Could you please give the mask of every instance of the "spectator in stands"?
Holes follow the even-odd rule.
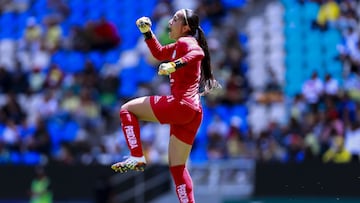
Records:
[[[32,138],[30,143],[29,148],[31,151],[35,151],[42,154],[46,155],[47,157],[51,157],[52,149],[52,144],[50,134],[48,130],[47,129],[46,122],[40,117],[39,117],[36,124],[34,134],[30,137]]]
[[[47,121],[54,118],[57,114],[59,103],[58,105],[58,100],[56,96],[55,91],[51,90],[47,90],[43,95],[43,96],[37,103],[35,108],[39,116],[46,120]]]
[[[14,120],[8,119],[7,119],[5,127],[3,132],[2,137],[5,147],[11,151],[20,151],[21,145],[21,141],[22,141],[19,133],[17,130],[17,126]]]
[[[66,142],[62,142],[58,154],[56,154],[56,160],[64,164],[68,165],[72,165],[77,163],[77,161],[73,152],[71,148],[71,143]]]
[[[63,31],[59,23],[60,20],[55,16],[53,14],[52,16],[48,16],[48,17],[44,19],[44,23],[43,23],[45,27],[43,35],[43,40],[44,46],[47,51],[51,53],[55,52],[60,46],[63,34]]]
[[[199,3],[197,11],[203,19],[204,18],[208,18],[215,26],[219,26],[222,22],[223,23],[222,19],[225,15],[226,17],[226,11],[223,4],[221,0],[201,0],[203,1],[199,1]]]
[[[20,46],[19,44],[20,49],[31,51],[35,51],[38,50],[41,44],[41,42],[43,31],[41,25],[39,24],[38,23],[35,17],[29,17],[27,20],[25,29],[21,40],[20,41]]]
[[[339,18],[340,14],[340,8],[338,4],[335,0],[325,0],[321,5],[316,19],[314,23],[314,27],[324,31],[325,30],[326,30],[330,27],[334,27],[335,25],[335,21]]]
[[[2,106],[1,107],[0,111],[2,112],[6,119],[5,122],[7,122],[7,120],[11,120],[15,125],[21,124],[22,120],[24,119],[26,115],[19,102],[17,99],[17,95],[13,93],[8,93],[6,96],[6,103]]]
[[[336,22],[336,28],[340,30],[342,33],[346,32],[346,30],[350,28],[357,29],[358,24],[357,19],[356,12],[348,10],[344,10],[346,11],[342,11],[340,16]]]
[[[360,68],[360,39],[356,42],[355,47],[352,53],[350,53],[350,63],[352,67],[352,69],[354,69],[359,70]]]
[[[89,42],[88,43],[90,37],[88,32],[85,29],[78,25],[72,25],[70,28],[70,32],[68,36],[68,37],[65,38],[62,45],[65,49],[70,50],[80,51],[85,52],[89,51],[91,46]]]
[[[9,163],[11,160],[9,149],[4,145],[4,142],[1,138],[0,140],[0,163]]]
[[[246,97],[247,96],[245,92],[244,94],[244,86],[246,86],[245,78],[241,76],[241,75],[234,72],[232,72],[232,73],[229,77],[226,84],[225,85],[225,93],[223,96],[222,102],[225,104],[231,105],[235,105],[243,101]]]
[[[323,82],[322,81],[318,76],[317,72],[314,72],[311,77],[310,79],[306,80],[303,84],[302,89],[302,93],[308,104],[310,104],[311,108],[312,111],[315,112],[317,111],[318,105],[323,94],[324,86]]]
[[[343,137],[338,135],[333,137],[332,140],[330,148],[325,152],[322,158],[323,162],[328,163],[336,163],[341,164],[350,162],[352,157],[351,156],[350,152],[344,147],[344,139]]]
[[[207,150],[208,154],[208,159],[211,160],[216,160],[223,159],[227,157],[227,151],[226,144],[227,134],[229,130],[228,126],[219,116],[215,115],[212,120],[207,129],[208,145]]]
[[[344,135],[345,127],[343,122],[340,118],[338,110],[334,99],[330,97],[326,97],[324,103],[324,111],[326,120],[324,121],[326,122],[320,138],[324,140],[330,140],[330,137],[338,135],[342,136]]]
[[[46,74],[38,67],[33,67],[31,72],[28,75],[29,91],[36,93],[37,93],[43,90],[44,85],[46,78]]]
[[[360,161],[360,122],[358,121],[356,121],[352,123],[346,131],[345,136],[345,147],[351,154],[354,159]]]
[[[270,131],[262,131],[259,136],[259,137],[256,141],[258,153],[257,151],[257,158],[259,161],[266,162],[275,162],[280,160],[281,161],[285,159],[286,155],[286,151],[281,147],[280,146],[278,142],[276,142],[275,138],[270,135]]]
[[[94,90],[96,89],[99,81],[100,80],[99,75],[95,67],[94,63],[90,60],[86,60],[84,65],[84,69],[81,74],[82,74],[82,78],[83,77],[81,86],[89,89]]]
[[[320,147],[319,141],[315,133],[313,132],[315,131],[314,126],[311,126],[307,133],[305,134],[304,141],[304,151],[305,161],[319,161]]]
[[[339,85],[337,80],[332,77],[331,74],[327,74],[325,77],[324,88],[324,93],[326,96],[335,97],[338,93],[339,89]]]
[[[65,74],[57,64],[51,64],[47,73],[44,83],[44,88],[47,89],[57,89],[61,87],[62,85],[63,79],[64,81]]]
[[[30,5],[30,0],[20,0],[16,1],[12,0],[4,0],[0,1],[0,14],[4,12],[18,12],[20,13],[25,11],[28,10],[28,9]]]
[[[115,25],[111,22],[106,19],[103,15],[100,20],[95,22],[94,23],[91,29],[91,40],[90,38],[91,49],[103,51],[107,51],[111,49],[115,48],[120,44],[121,40],[120,36]]]
[[[67,2],[63,0],[47,0],[47,5],[48,9],[52,11],[53,15],[59,15],[60,19],[58,20],[63,20],[67,18],[71,13],[71,11]]]
[[[80,106],[80,99],[79,95],[75,94],[75,92],[74,91],[70,89],[66,89],[63,94],[59,102],[60,106],[60,114],[66,118],[73,119],[75,119],[77,115],[76,116],[78,110]]]
[[[12,87],[12,82],[11,84],[12,77],[11,73],[5,68],[5,66],[0,65],[0,93],[8,93]]]
[[[354,27],[348,27],[343,31],[344,43],[339,45],[340,59],[344,60],[346,62],[349,60],[350,56],[354,53],[356,53],[356,45],[357,43],[360,39],[360,35]]]
[[[11,81],[9,85],[11,85],[12,89],[12,91],[16,94],[25,93],[28,89],[29,86],[28,81],[27,74],[23,69],[22,64],[18,61],[17,60],[15,66],[15,70],[12,74]]]
[[[341,119],[344,121],[345,127],[349,125],[349,123],[351,123],[355,122],[358,118],[357,113],[357,109],[359,104],[350,98],[348,93],[346,92],[344,92],[344,94],[340,96],[340,98],[339,105],[338,105]]]
[[[347,93],[351,99],[356,101],[359,102],[360,100],[360,79],[359,70],[354,70],[349,73],[345,79],[344,84],[344,88]]]
[[[299,122],[303,120],[306,112],[307,110],[307,104],[302,94],[298,94],[294,97],[292,106],[290,108],[290,116]]]
[[[100,114],[101,114],[99,105],[97,105],[97,104],[92,94],[92,93],[91,89],[86,88],[82,88],[80,92],[80,103],[75,115],[74,115],[77,121],[80,125],[82,127],[88,131],[88,132],[92,132],[95,134],[101,134],[103,125]]]

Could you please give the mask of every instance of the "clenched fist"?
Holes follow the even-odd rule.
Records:
[[[147,17],[143,17],[139,18],[136,22],[136,24],[139,29],[141,33],[145,33],[150,31],[151,29],[152,24],[150,19]]]
[[[161,63],[159,66],[158,71],[158,75],[168,75],[176,71],[176,64],[173,62],[169,62],[167,63]]]

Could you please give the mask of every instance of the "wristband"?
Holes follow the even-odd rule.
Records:
[[[182,63],[184,62],[180,59],[178,59],[173,62],[175,65],[175,69],[181,68],[181,67],[185,66],[186,63]]]
[[[152,32],[150,31],[143,33],[145,40],[151,39],[153,36]]]

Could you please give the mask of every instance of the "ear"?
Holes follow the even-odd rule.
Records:
[[[190,29],[189,25],[186,25],[182,27],[182,32],[184,33],[188,33],[186,32],[190,31]]]

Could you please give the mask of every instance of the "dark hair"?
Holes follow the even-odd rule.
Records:
[[[210,55],[204,31],[202,29],[200,26],[199,19],[198,15],[193,12],[193,11],[189,9],[185,9],[183,10],[184,18],[184,25],[189,24],[187,25],[191,28],[188,34],[195,37],[199,45],[203,50],[205,55],[201,62],[201,77],[200,84],[203,89],[204,87],[204,92],[205,94],[209,91],[220,86],[216,80],[215,79],[212,72]]]

